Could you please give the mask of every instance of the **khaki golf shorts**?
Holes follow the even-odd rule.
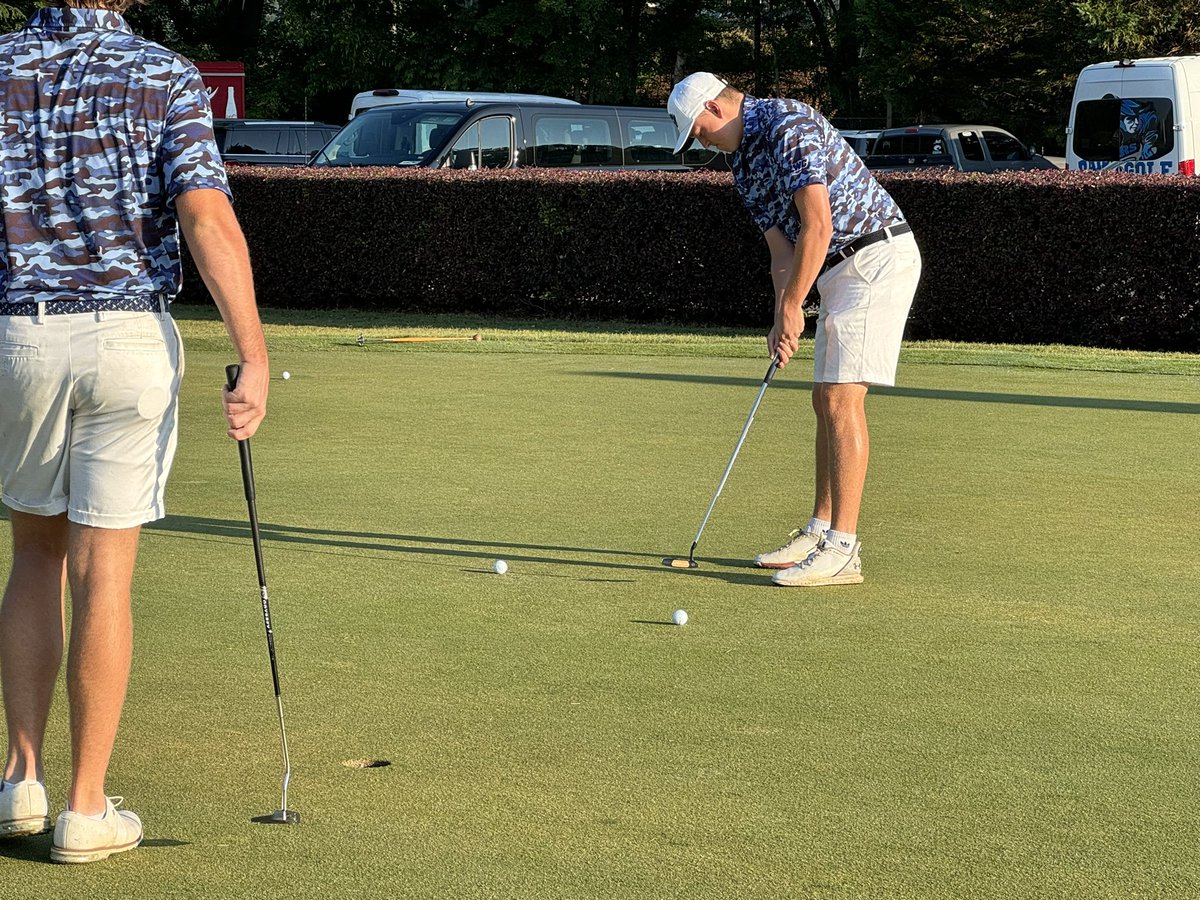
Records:
[[[921,256],[912,234],[903,234],[870,245],[824,273],[817,281],[821,302],[814,347],[814,381],[820,383],[864,383],[894,385],[904,327],[921,273]]]
[[[66,513],[70,521],[91,526],[116,529],[133,527],[164,517],[164,489],[176,447],[178,391],[184,368],[182,344],[170,314],[153,312],[98,312],[41,316],[0,316],[0,487],[4,504],[15,511],[46,516]]]

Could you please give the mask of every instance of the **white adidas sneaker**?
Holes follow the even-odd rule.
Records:
[[[795,566],[777,572],[771,577],[774,585],[789,587],[793,586],[806,587],[862,583],[863,579],[860,555],[861,543],[857,542],[848,553],[822,539],[821,543],[807,559]]]

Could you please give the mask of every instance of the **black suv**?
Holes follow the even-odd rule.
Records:
[[[238,119],[216,119],[213,124],[218,148],[224,161],[228,162],[278,166],[283,165],[306,165],[319,150],[340,130],[340,126],[310,122]]]

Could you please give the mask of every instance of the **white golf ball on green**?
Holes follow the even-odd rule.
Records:
[[[685,625],[688,621],[688,613],[682,609],[676,609],[672,615],[672,623],[679,626]]]
[[[289,380],[291,376],[290,372],[286,370],[282,372],[282,378],[285,380]]]
[[[507,572],[508,568],[508,564],[503,560],[497,560],[493,563],[492,568],[493,572],[501,575]]]

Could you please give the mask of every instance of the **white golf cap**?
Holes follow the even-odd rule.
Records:
[[[689,75],[674,86],[668,101],[668,111],[678,130],[677,144],[674,150],[675,155],[681,153],[691,141],[691,132],[696,120],[703,111],[705,102],[715,99],[726,86],[726,82],[709,72],[699,72]]]

